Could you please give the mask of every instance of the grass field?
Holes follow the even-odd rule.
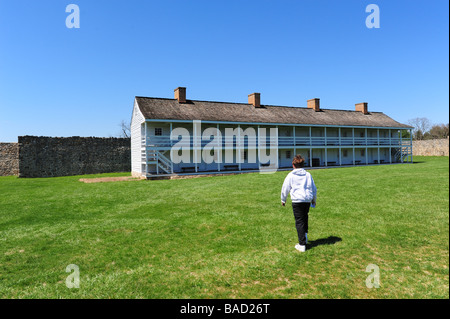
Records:
[[[449,157],[415,157],[415,164],[339,168],[311,170],[318,189],[318,206],[310,212],[309,246],[304,254],[293,249],[297,242],[291,205],[280,206],[280,189],[287,171],[266,175],[256,173],[180,180],[136,181],[85,184],[78,181],[81,176],[40,179],[19,179],[15,177],[0,177],[0,297],[5,298],[449,298]],[[80,289],[67,289],[65,267],[75,263],[80,269]],[[380,288],[366,288],[366,267],[370,264],[378,265],[380,273]],[[125,174],[104,174],[95,176],[120,176]]]

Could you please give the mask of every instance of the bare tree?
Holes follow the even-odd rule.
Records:
[[[122,120],[119,126],[120,126],[121,130],[120,135],[120,137],[126,138],[130,138],[131,136],[131,132],[130,123],[129,123],[124,120]]]
[[[413,135],[416,140],[421,140],[425,137],[424,136],[429,130],[431,126],[431,122],[428,118],[422,117],[423,118],[418,118],[410,119],[407,123],[413,127]]]
[[[447,138],[449,135],[449,124],[436,124],[431,127],[430,131],[429,131],[432,138],[435,139],[440,139]]]

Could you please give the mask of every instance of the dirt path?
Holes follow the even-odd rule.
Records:
[[[78,180],[85,183],[92,183],[107,182],[126,181],[140,180],[140,179],[135,177],[129,176],[123,176],[119,177],[112,177],[92,178],[83,178]]]

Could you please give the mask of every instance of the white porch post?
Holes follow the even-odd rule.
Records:
[[[257,157],[258,167],[260,170],[260,146],[259,148],[260,142],[260,127],[258,124],[257,129]]]
[[[294,125],[293,128],[293,134],[294,150],[294,155],[296,155],[296,130]]]
[[[410,160],[412,164],[413,162],[413,142],[412,133],[412,129],[410,129]]]
[[[400,147],[401,159],[401,163],[403,163],[403,147],[402,136],[402,132],[403,131],[399,130],[400,138]]]
[[[390,128],[388,132],[389,134],[389,144],[391,147],[392,143],[391,134],[391,130]]]
[[[354,145],[352,149],[353,159],[353,165],[355,165],[355,149]]]
[[[365,143],[367,147],[368,143],[368,138],[367,134],[368,132],[366,127],[365,129]]]
[[[173,168],[172,153],[172,145],[171,145],[172,143],[170,139],[169,140],[169,146],[171,147],[170,150],[170,156],[171,170],[171,174],[173,174],[174,173]],[[172,131],[173,125],[172,127],[172,122],[170,122],[170,134],[169,132],[170,136]]]
[[[220,140],[218,137],[218,148],[217,163],[217,168],[220,173],[220,167],[222,156],[222,134],[220,132],[219,124],[217,124],[217,133],[219,137],[220,135]]]
[[[353,148],[355,145],[355,132],[353,127],[352,129],[352,140]]]
[[[193,157],[195,166],[195,170],[196,174],[198,172],[197,157],[197,126],[194,120],[193,122]]]
[[[392,165],[392,148],[390,145],[389,150],[389,160]]]
[[[310,144],[311,147],[312,145],[312,129],[310,125],[309,130]]]
[[[145,175],[149,174],[148,173],[148,162],[147,145],[148,145],[147,138],[147,122],[144,122],[144,127],[145,141],[144,146],[145,144]]]
[[[389,137],[389,159],[391,165],[392,163],[392,135],[391,137],[392,133],[390,128],[388,131]]]
[[[355,165],[355,139],[354,128],[352,128],[352,140],[353,148],[352,146],[353,160],[353,165]]]
[[[158,166],[159,160],[159,150],[156,154],[156,174],[159,175],[159,164]]]
[[[381,161],[380,156],[380,147],[377,148],[378,156],[378,164],[381,164],[381,162],[380,159]]]
[[[339,154],[338,155],[339,161],[339,165],[342,166],[342,162],[341,157],[342,156],[341,151],[341,129],[339,126],[338,131],[338,143],[339,147],[338,150]]]
[[[365,155],[366,165],[368,165],[368,149],[366,146],[365,151]]]
[[[280,164],[280,160],[279,145],[279,139],[278,126],[276,126],[276,159],[277,157],[276,165],[276,169],[278,169]],[[270,139],[270,148],[272,148],[272,142]]]
[[[310,167],[312,167],[312,156],[313,158],[312,150],[311,145],[312,147],[312,129],[310,125],[309,129],[310,145]]]
[[[240,171],[241,169],[241,159],[242,161],[241,154],[241,141],[240,130],[240,126],[238,123],[238,139],[237,143],[238,153],[237,151],[238,159],[238,165]]]
[[[156,165],[156,174],[159,175],[159,164],[158,166],[159,160],[159,152],[158,150],[157,152],[155,147],[155,151],[154,155],[155,153]]]
[[[325,166],[327,166],[327,129],[328,128],[324,127],[324,135],[325,151]]]
[[[294,125],[293,127],[293,135],[294,151],[294,156],[297,155],[296,148],[296,130]]]

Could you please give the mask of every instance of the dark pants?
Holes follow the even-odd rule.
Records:
[[[293,210],[295,221],[295,225],[297,230],[298,236],[298,240],[300,245],[306,245],[306,237],[305,233],[309,232],[308,231],[308,214],[310,206],[310,203],[292,203]]]

